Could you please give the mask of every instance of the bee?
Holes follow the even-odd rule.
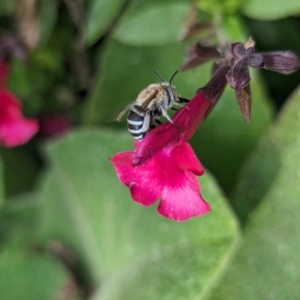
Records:
[[[140,92],[135,101],[127,105],[113,115],[108,121],[120,121],[128,110],[127,121],[127,125],[129,133],[137,140],[142,140],[149,130],[155,126],[154,121],[159,124],[162,123],[158,120],[162,115],[171,123],[180,130],[172,120],[168,113],[168,109],[173,108],[171,109],[177,110],[172,106],[176,105],[180,107],[184,106],[188,100],[181,97],[177,92],[174,86],[171,85],[173,79],[178,72],[178,69],[172,76],[169,83],[164,81],[158,72],[154,71],[162,82],[151,84],[146,88]]]

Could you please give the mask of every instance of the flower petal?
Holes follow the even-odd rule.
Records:
[[[146,206],[152,205],[156,201],[158,200],[160,196],[162,191],[162,187],[163,183],[159,184],[158,179],[156,175],[157,167],[154,161],[150,161],[142,166],[132,166],[132,160],[133,152],[123,152],[115,155],[110,159],[116,171],[118,177],[121,182],[130,188],[131,195],[134,201]]]
[[[0,88],[0,142],[6,147],[13,147],[18,146],[24,144],[36,134],[39,128],[37,120],[33,119],[27,119],[23,116],[21,108],[21,104],[17,98],[10,92],[4,88]]]
[[[118,153],[109,159],[113,165],[120,181],[125,185],[129,187],[130,185],[133,181],[134,180],[132,172],[132,161],[133,153],[134,152],[130,151],[128,152],[124,152]]]
[[[184,176],[180,186],[166,186],[163,192],[163,197],[162,195],[161,201],[157,209],[158,213],[168,218],[173,219],[177,221],[183,221],[193,217],[205,214],[210,211],[210,205],[203,200],[199,191],[198,182],[194,174],[193,174],[188,171],[184,172]]]
[[[22,106],[20,102],[16,96],[9,91],[4,88],[1,88],[0,86],[0,104],[1,108],[0,113],[0,119],[1,117],[7,115],[7,111],[11,112],[13,108],[19,115],[22,115],[21,110]]]
[[[173,150],[172,155],[174,160],[180,169],[184,170],[188,170],[195,174],[196,175],[203,175],[204,171],[203,167],[189,143],[188,143],[184,141],[182,143]]]
[[[38,129],[38,122],[34,119],[26,119],[22,117],[23,118],[14,119],[12,118],[6,119],[4,124],[2,124],[0,128],[1,132],[1,141],[4,145],[6,147],[13,147],[18,146],[24,144],[29,140],[37,133]]]
[[[146,180],[135,182],[130,186],[130,189],[131,195],[134,201],[141,204],[145,206],[149,206],[155,203],[160,197],[162,189],[162,188],[161,184],[156,187],[150,182]]]

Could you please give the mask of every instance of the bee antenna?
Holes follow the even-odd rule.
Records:
[[[177,73],[180,71],[178,70],[176,70],[172,76],[170,80],[170,85],[172,82],[172,81]]]
[[[164,80],[160,74],[156,71],[153,72],[160,78],[161,82],[164,82]]]

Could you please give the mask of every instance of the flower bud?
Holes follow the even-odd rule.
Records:
[[[293,53],[289,51],[280,51],[276,52],[272,52],[264,53],[259,54],[263,57],[263,68],[269,70],[275,71],[286,75],[290,74],[296,71],[300,66],[300,62],[297,56]]]
[[[263,56],[260,54],[253,54],[248,60],[248,64],[249,66],[254,68],[258,68],[262,67],[264,63]]]
[[[248,84],[248,85],[241,89],[235,90],[236,96],[239,106],[240,110],[245,121],[248,122],[250,121],[251,111],[251,97],[250,84]]]
[[[245,54],[246,50],[243,43],[237,42],[239,43],[232,43],[230,47],[231,47],[231,54],[236,58],[240,58]]]
[[[226,75],[226,78],[229,84],[234,90],[238,90],[242,89],[250,83],[250,77],[248,67],[246,63],[244,61],[240,60],[241,61],[238,61],[234,67],[230,69]]]

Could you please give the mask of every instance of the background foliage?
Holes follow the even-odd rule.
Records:
[[[20,1],[2,0],[0,4],[0,35],[18,36],[29,51],[25,60],[11,59],[9,88],[23,101],[25,115],[37,118],[59,116],[67,120],[72,127],[66,135],[47,139],[40,133],[26,145],[13,149],[1,149],[0,212],[0,298],[8,300],[21,299],[123,299],[223,299],[234,300],[297,299],[300,292],[299,228],[300,194],[299,184],[300,108],[299,71],[289,77],[265,71],[251,73],[253,108],[251,123],[245,123],[240,115],[233,91],[228,87],[215,109],[193,138],[192,145],[207,171],[201,179],[202,194],[212,207],[212,213],[183,223],[166,220],[156,214],[155,207],[146,209],[133,203],[126,188],[119,183],[108,158],[117,152],[132,149],[132,140],[124,124],[104,123],[112,113],[134,99],[141,89],[158,80],[152,70],[158,70],[167,80],[183,62],[185,49],[196,40],[215,42],[236,41],[245,42],[250,34],[255,39],[257,51],[291,50],[300,56],[300,1],[216,0],[187,1],[131,0],[24,0]],[[210,64],[177,75],[173,82],[182,96],[189,98],[209,80]],[[201,26],[187,39],[187,28],[193,22]]]

